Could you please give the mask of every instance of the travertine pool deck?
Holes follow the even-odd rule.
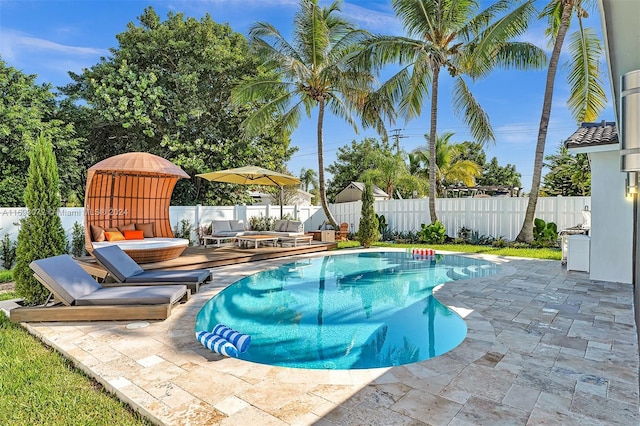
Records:
[[[251,363],[214,354],[199,344],[194,337],[194,318],[203,304],[225,287],[243,276],[312,255],[214,268],[214,284],[207,285],[187,303],[174,309],[171,318],[136,329],[137,323],[122,322],[68,323],[30,323],[24,327],[67,357],[117,395],[158,424],[177,425],[499,425],[640,425],[638,390],[638,348],[632,308],[632,285],[591,281],[586,273],[568,271],[557,261],[478,256],[502,265],[499,276],[451,282],[439,288],[435,296],[465,318],[469,332],[463,343],[445,355],[419,363],[392,368],[350,371],[289,369]]]

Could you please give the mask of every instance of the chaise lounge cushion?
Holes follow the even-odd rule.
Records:
[[[31,262],[30,267],[34,272],[56,296],[62,298],[66,305],[97,305],[142,305],[173,304],[183,297],[187,291],[186,286],[129,286],[104,288],[98,283],[68,255],[62,255]]]
[[[211,279],[211,272],[207,269],[183,270],[144,270],[128,255],[117,246],[109,246],[93,250],[93,254],[101,265],[120,282],[125,283],[148,283],[155,282],[178,283],[201,283]]]

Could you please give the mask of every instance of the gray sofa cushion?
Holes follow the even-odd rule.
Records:
[[[299,221],[288,221],[287,224],[285,231],[290,233],[295,232],[303,232],[303,226],[301,222]]]
[[[245,229],[243,221],[237,220],[230,220],[229,223],[231,230],[232,231],[241,232],[245,231]]]
[[[68,255],[61,255],[53,257],[32,261],[29,266],[40,278],[51,291],[63,299],[64,303],[71,305],[78,299],[101,289],[103,287],[94,279]]]
[[[80,306],[103,305],[145,305],[172,304],[181,299],[187,290],[185,286],[167,285],[169,286],[129,286],[104,288],[84,296],[76,300],[76,305]]]
[[[214,220],[212,224],[213,228],[213,234],[217,234],[223,232],[228,232],[232,231],[230,224],[228,220]]]
[[[94,248],[93,254],[100,264],[102,264],[108,272],[112,274],[119,282],[124,282],[129,278],[144,272],[144,271],[133,259],[118,246],[114,245],[95,249]]]

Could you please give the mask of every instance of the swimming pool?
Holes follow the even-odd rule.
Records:
[[[287,264],[246,277],[231,285],[207,302],[196,316],[196,330],[212,330],[215,325],[221,323],[252,337],[250,349],[237,357],[251,362],[298,368],[321,369],[353,369],[386,367],[417,362],[446,353],[462,342],[467,330],[464,320],[433,297],[432,290],[436,285],[457,279],[465,279],[495,274],[500,268],[492,262],[452,255],[438,255],[420,258],[404,251],[368,252],[330,255]]]

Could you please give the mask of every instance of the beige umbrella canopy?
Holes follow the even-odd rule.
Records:
[[[283,205],[283,197],[282,186],[289,185],[296,185],[300,183],[300,179],[295,177],[255,166],[247,166],[243,167],[195,175],[211,181],[247,185],[259,185],[278,186],[280,190],[281,219],[283,215],[282,203]]]
[[[211,181],[248,185],[259,185],[282,186],[299,184],[300,180],[295,177],[255,166],[247,166],[243,167],[195,175]]]
[[[89,173],[98,171],[102,172],[107,171],[117,172],[121,174],[133,173],[134,174],[165,175],[176,176],[180,178],[189,178],[190,176],[179,167],[164,158],[145,152],[132,152],[114,156],[97,163],[88,169]]]

